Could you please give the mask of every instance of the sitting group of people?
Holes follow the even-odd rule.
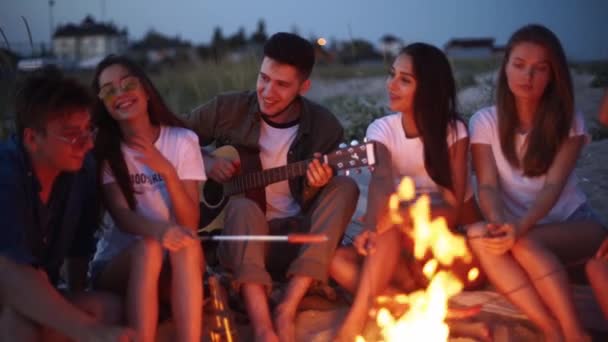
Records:
[[[587,259],[589,278],[595,290],[608,283],[608,233],[579,188],[573,171],[582,148],[589,140],[581,114],[575,111],[572,84],[565,55],[557,36],[541,25],[527,25],[512,34],[498,76],[495,106],[479,110],[467,125],[457,112],[455,80],[448,60],[441,50],[423,42],[405,46],[391,65],[386,84],[391,114],[371,122],[365,136],[375,143],[376,163],[370,181],[364,228],[351,246],[338,247],[357,205],[359,191],[354,179],[338,174],[319,156],[337,150],[345,131],[333,113],[303,96],[310,89],[315,56],[313,45],[295,34],[277,33],[266,42],[255,91],[225,93],[180,117],[172,113],[143,69],[124,56],[108,56],[96,67],[91,90],[53,70],[29,76],[16,95],[16,134],[0,146],[0,209],[3,218],[0,242],[0,340],[155,341],[161,305],[169,303],[177,341],[202,340],[204,255],[199,237],[201,182],[211,180],[222,183],[244,171],[240,162],[208,154],[201,146],[232,145],[255,152],[260,169],[270,169],[312,158],[303,175],[266,185],[262,204],[248,196],[233,196],[226,203],[223,235],[280,235],[298,232],[324,235],[328,241],[309,245],[272,244],[245,240],[221,242],[216,250],[219,262],[227,270],[250,318],[255,341],[295,341],[295,319],[299,304],[313,283],[326,283],[330,278],[353,295],[351,308],[335,334],[335,340],[351,341],[361,332],[370,311],[369,299],[391,290],[410,292],[420,286],[412,260],[412,243],[400,228],[387,221],[388,200],[400,178],[412,177],[418,193],[430,194],[432,217],[444,216],[452,231],[464,234],[485,276],[539,327],[548,341],[583,341],[589,338],[576,314],[564,264]],[[270,308],[269,294],[276,276],[287,281],[280,300]],[[597,295],[608,316],[606,292]],[[470,169],[470,150],[476,181]]]

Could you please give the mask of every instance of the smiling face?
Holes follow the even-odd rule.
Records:
[[[113,64],[104,69],[99,76],[99,88],[100,90],[98,95],[103,102],[109,114],[117,121],[132,120],[136,119],[147,113],[147,103],[148,97],[140,80],[131,74],[127,68],[119,64]]]
[[[289,121],[291,118],[282,117],[283,112],[292,102],[298,95],[303,94],[310,88],[310,80],[303,80],[295,66],[278,62],[268,57],[264,57],[260,69],[257,81],[256,88],[258,101],[261,112],[277,123]]]
[[[543,95],[545,90],[551,79],[551,66],[547,52],[543,46],[529,42],[521,42],[512,49],[505,70],[508,85],[510,90],[517,99],[523,100],[536,101],[540,100]]]
[[[400,54],[395,60],[389,72],[386,85],[389,99],[389,106],[392,111],[404,113],[413,113],[415,92],[417,87],[417,81],[414,75],[412,59],[408,54]]]

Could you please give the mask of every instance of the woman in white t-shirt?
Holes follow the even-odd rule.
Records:
[[[475,222],[480,219],[469,178],[467,157],[468,151],[468,135],[466,126],[456,112],[455,82],[449,62],[443,52],[435,47],[424,43],[415,43],[407,46],[399,53],[392,66],[386,83],[390,109],[397,112],[374,121],[367,129],[367,138],[376,142],[378,163],[370,181],[364,231],[354,239],[354,247],[341,248],[336,253],[330,271],[333,278],[346,289],[356,294],[352,306],[338,334],[340,339],[351,340],[360,332],[368,315],[370,300],[389,287],[396,287],[403,291],[410,291],[418,285],[413,277],[417,270],[402,252],[411,256],[411,245],[403,247],[406,238],[399,230],[384,222],[388,198],[401,178],[407,176],[413,179],[418,193],[427,193],[433,198],[432,216],[445,216],[450,227],[455,228],[459,225]],[[367,256],[364,261],[361,256]]]
[[[539,25],[527,25],[515,32],[509,40],[498,78],[496,106],[480,110],[470,120],[472,155],[478,182],[480,206],[487,222],[469,227],[468,234],[471,245],[490,281],[529,317],[542,330],[549,341],[560,340],[576,341],[589,339],[575,312],[566,273],[562,262],[579,262],[592,255],[606,233],[587,204],[585,196],[577,185],[574,168],[582,148],[588,140],[581,115],[575,113],[572,85],[565,54],[557,37],[548,29]]]
[[[94,113],[99,129],[95,148],[104,206],[109,214],[105,216],[97,251],[91,266],[91,273],[94,287],[119,293],[126,297],[126,320],[138,333],[138,341],[154,341],[159,312],[159,290],[168,289],[174,321],[176,325],[176,341],[199,341],[201,337],[202,303],[203,296],[202,279],[203,260],[201,247],[196,232],[199,219],[199,182],[205,179],[204,169],[197,136],[185,128],[179,119],[170,112],[150,80],[138,66],[125,57],[109,56],[98,65],[92,84],[100,99]],[[170,285],[161,281],[170,275]]]

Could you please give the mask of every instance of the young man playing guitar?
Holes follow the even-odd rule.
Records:
[[[243,197],[233,197],[228,201],[223,234],[238,235],[284,234],[291,232],[307,232],[327,235],[329,242],[298,246],[283,244],[267,244],[259,242],[231,242],[219,244],[219,261],[233,272],[235,281],[244,300],[254,331],[256,341],[295,341],[295,318],[298,305],[312,283],[327,280],[329,263],[356,206],[358,191],[355,181],[347,177],[335,176],[330,166],[315,159],[307,165],[306,176],[293,177],[289,180],[268,185],[263,193],[265,204]],[[276,33],[266,43],[255,92],[221,94],[192,112],[187,119],[203,145],[215,142],[216,146],[231,145],[255,151],[258,155],[263,170],[311,158],[319,153],[327,153],[336,149],[343,138],[343,129],[338,120],[326,109],[301,96],[311,87],[309,78],[315,59],[313,46],[301,37],[287,33]],[[204,161],[208,177],[219,182],[225,182],[242,169],[239,163],[206,155]],[[266,296],[272,285],[270,273],[285,275],[288,279],[286,291],[271,315]]]

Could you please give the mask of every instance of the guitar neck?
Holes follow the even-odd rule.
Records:
[[[292,178],[305,175],[308,165],[311,160],[304,160],[288,164],[284,166],[267,169],[259,171],[251,172],[236,176],[230,181],[224,185],[224,193],[229,196],[245,192],[252,189],[261,188],[265,187],[268,185]]]

